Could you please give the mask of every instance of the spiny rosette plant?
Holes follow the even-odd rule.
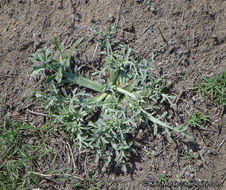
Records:
[[[70,64],[70,59],[75,48],[84,38],[77,40],[69,52],[68,56],[64,55],[57,40],[55,41],[57,50],[59,51],[60,57],[55,59],[49,55],[49,49],[39,50],[32,55],[31,61],[42,63],[40,66],[34,66],[31,75],[41,72],[46,78],[46,84],[52,85],[48,92],[39,92],[35,95],[38,99],[43,101],[43,108],[49,115],[52,125],[59,125],[64,131],[72,136],[77,143],[78,150],[80,151],[85,148],[89,148],[94,152],[96,162],[103,161],[107,167],[110,163],[114,163],[126,171],[127,156],[129,151],[135,151],[132,147],[131,135],[134,135],[136,130],[140,124],[145,124],[154,128],[154,136],[158,131],[158,127],[161,127],[163,132],[170,141],[172,132],[176,132],[188,137],[187,128],[179,126],[173,127],[163,121],[167,113],[162,111],[164,107],[163,102],[168,102],[171,107],[175,108],[170,99],[173,98],[162,92],[164,87],[162,83],[162,78],[153,78],[150,73],[152,58],[150,61],[144,60],[142,61],[139,56],[135,58],[131,53],[131,49],[122,44],[117,48],[111,48],[115,41],[110,39],[114,26],[113,24],[105,34],[93,28],[95,41],[100,45],[103,50],[101,53],[105,58],[105,62],[101,70],[98,70],[93,74],[96,81],[84,77],[80,75],[76,67],[73,70]],[[92,89],[93,92],[80,89]]]

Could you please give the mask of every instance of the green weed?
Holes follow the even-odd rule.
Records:
[[[161,183],[162,182],[166,182],[167,180],[167,178],[165,174],[164,173],[162,174],[157,175],[157,181]]]
[[[23,138],[26,132],[34,130],[31,125],[25,124],[15,123],[5,119],[0,128],[0,183],[1,189],[5,190],[12,189],[23,189],[30,188],[39,183],[40,178],[29,173],[34,169],[34,163],[37,159],[41,159],[47,152],[44,150],[42,150],[42,144],[32,145],[25,143]]]
[[[222,113],[224,112],[226,104],[226,72],[222,73],[224,74],[217,74],[213,75],[209,78],[207,78],[207,77],[202,80],[201,84],[196,87],[195,90],[204,95],[206,95],[213,99],[216,103],[220,104],[222,108]]]
[[[187,152],[187,151],[183,154],[185,155],[181,158],[184,160],[193,161],[197,161],[197,160],[193,153]]]
[[[206,123],[208,121],[208,117],[206,115],[202,115],[197,111],[199,110],[194,110],[193,114],[187,118],[187,126],[192,128],[195,129],[203,129],[203,127]]]
[[[105,58],[105,63],[101,69],[92,74],[96,81],[84,77],[79,74],[76,67],[72,70],[70,63],[70,59],[75,47],[81,42],[83,38],[77,40],[69,52],[68,57],[64,55],[57,40],[55,42],[58,51],[60,55],[59,58],[55,59],[49,55],[50,49],[40,50],[33,54],[31,60],[42,64],[39,66],[34,66],[31,75],[41,72],[46,78],[46,84],[51,84],[48,92],[40,92],[36,94],[37,99],[43,101],[43,107],[51,119],[51,125],[58,126],[74,139],[77,144],[79,152],[86,147],[90,148],[94,152],[96,162],[101,161],[107,166],[112,162],[126,171],[127,156],[130,151],[134,151],[132,147],[132,142],[129,137],[134,134],[138,126],[142,123],[147,124],[151,122],[154,129],[154,135],[156,135],[160,126],[164,134],[170,140],[172,131],[179,133],[189,138],[189,136],[186,131],[188,127],[172,127],[163,121],[168,112],[164,111],[164,103],[168,103],[174,110],[175,106],[171,102],[172,97],[163,93],[164,85],[161,77],[157,78],[153,78],[150,73],[153,56],[151,53],[150,60],[143,60],[139,57],[134,57],[131,52],[130,48],[122,44],[114,48],[115,42],[109,38],[113,31],[114,26],[113,24],[105,34],[93,28],[95,40],[100,45],[103,50],[101,53]],[[93,91],[85,90],[89,89]]]

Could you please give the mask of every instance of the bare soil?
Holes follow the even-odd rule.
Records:
[[[0,0],[0,97],[4,99],[5,103],[1,111],[6,113],[6,116],[15,121],[26,122],[38,126],[43,122],[43,117],[32,114],[29,110],[35,109],[25,97],[33,88],[42,88],[41,81],[30,79],[29,75],[32,64],[27,58],[39,48],[52,46],[55,37],[60,41],[64,50],[68,50],[79,37],[85,37],[84,41],[77,47],[75,56],[82,64],[91,63],[95,66],[99,59],[98,53],[99,49],[95,52],[96,46],[93,40],[93,35],[89,28],[96,27],[104,31],[113,23],[117,23],[114,37],[129,45],[135,53],[145,58],[153,51],[155,55],[153,67],[156,74],[165,75],[169,92],[177,97],[176,102],[179,111],[173,118],[169,118],[168,123],[174,123],[185,124],[187,116],[197,109],[211,119],[206,126],[206,130],[193,132],[194,139],[190,141],[177,136],[172,143],[167,142],[161,135],[153,136],[150,131],[142,129],[134,140],[139,154],[131,159],[129,174],[123,176],[112,168],[100,172],[100,179],[107,176],[107,180],[101,189],[148,189],[143,181],[157,180],[156,175],[164,174],[170,181],[176,181],[177,176],[191,180],[204,180],[210,182],[216,181],[224,184],[221,190],[226,189],[225,175],[226,169],[225,163],[226,155],[225,143],[219,146],[226,136],[225,125],[225,114],[221,114],[220,106],[210,100],[191,93],[190,88],[194,86],[196,81],[215,73],[224,73],[226,64],[226,0],[176,0],[172,1],[152,0],[155,11],[150,11],[144,3],[139,3],[134,0],[120,1],[98,0]],[[57,151],[57,168],[65,168],[65,159],[70,153],[69,147],[60,142],[56,143],[55,139],[64,139],[60,134],[49,135],[51,151]],[[73,189],[69,182],[57,183],[53,180],[44,180],[37,188],[44,189]],[[188,159],[182,160],[185,149],[197,155],[197,161],[192,161]],[[40,172],[45,171],[46,164],[40,160],[36,169]],[[82,164],[77,161],[77,174],[81,176],[84,169]],[[93,170],[94,165],[90,156],[88,163],[89,170]],[[160,187],[148,187],[152,189],[160,189]],[[213,188],[208,186],[208,189],[219,189],[219,187]],[[184,186],[177,189],[186,189]],[[69,163],[68,167],[72,167]]]

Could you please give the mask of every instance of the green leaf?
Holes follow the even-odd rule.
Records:
[[[86,78],[76,73],[74,74],[70,74],[70,76],[68,76],[69,79],[76,84],[83,87],[91,89],[98,92],[102,92],[104,88],[104,87],[100,85],[100,84],[96,82]]]
[[[49,171],[50,173],[55,163],[57,156],[57,154],[55,154],[55,155],[51,163],[50,164]]]
[[[112,33],[115,27],[115,23],[113,23],[108,29],[107,37],[108,35],[109,37]]]
[[[67,59],[69,61],[69,63],[72,55],[72,53],[73,53],[76,46],[83,41],[84,37],[81,37],[83,38],[78,39],[73,45],[69,52]]]
[[[66,60],[66,59],[63,53],[58,40],[55,38],[55,43],[56,47],[59,52],[62,59],[62,60]]]
[[[166,136],[169,142],[171,142],[171,134],[168,128],[165,128],[164,133]]]
[[[94,162],[97,163],[99,161],[100,157],[101,156],[97,153],[96,153]]]
[[[119,82],[121,87],[123,87],[127,81],[128,80],[127,75],[125,71],[120,71],[119,78]]]
[[[56,74],[52,75],[48,77],[47,78],[45,82],[45,84],[49,84],[50,82],[56,78]]]
[[[117,91],[126,95],[135,99],[136,97],[134,94],[124,89],[117,87],[116,89]]]
[[[137,81],[136,79],[132,81],[127,88],[124,89],[130,92],[132,92],[135,87],[135,85],[136,87],[138,83],[138,79]]]
[[[167,123],[165,123],[158,119],[154,117],[149,113],[142,108],[141,107],[142,112],[148,116],[149,120],[156,124],[157,124],[167,129],[166,134],[168,137],[168,129],[172,130],[179,133],[181,133],[184,132],[179,129],[178,128],[169,126]]]
[[[106,157],[105,160],[105,165],[108,166],[112,158],[111,159],[111,155],[110,155]]]
[[[127,169],[125,164],[123,164],[122,166],[122,170],[125,174],[127,171]]]
[[[156,136],[158,130],[158,126],[155,124],[154,125],[154,136]]]
[[[104,144],[108,144],[110,142],[108,141],[103,137],[101,137],[101,139]]]
[[[63,75],[62,67],[59,67],[58,70],[56,77],[57,82],[60,83],[61,83]]]
[[[67,69],[71,69],[70,66],[70,60],[67,59],[65,60],[63,65],[67,67]]]
[[[117,150],[117,145],[115,143],[111,142],[111,145],[113,149]]]
[[[149,61],[150,63],[154,60],[155,56],[153,52],[151,52],[149,56]]]
[[[96,100],[98,102],[99,102],[105,99],[108,95],[107,93],[103,93],[103,94],[97,97]]]
[[[41,66],[33,66],[33,69],[30,75],[32,77],[42,71],[45,71],[46,69],[47,68],[43,65]]]
[[[119,154],[117,150],[116,152],[116,156],[115,161],[118,162],[119,162],[124,158],[125,154],[124,156],[124,151],[122,150],[120,150]]]

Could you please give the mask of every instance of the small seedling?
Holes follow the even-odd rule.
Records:
[[[185,154],[182,158],[182,159],[192,161],[196,161],[196,159],[194,155],[195,154],[193,154],[189,152],[185,152]]]
[[[154,129],[154,136],[158,131],[158,127],[162,127],[163,133],[170,140],[172,131],[179,133],[187,137],[190,137],[186,131],[187,127],[183,127],[179,126],[173,127],[163,121],[167,113],[161,111],[164,107],[163,102],[167,102],[172,108],[175,108],[171,101],[172,97],[163,93],[164,86],[161,77],[157,78],[153,78],[150,73],[152,60],[142,60],[139,56],[135,58],[131,53],[131,49],[121,43],[116,49],[111,48],[114,41],[110,40],[110,35],[113,31],[114,26],[113,24],[105,34],[93,28],[95,40],[104,50],[100,53],[105,57],[105,63],[102,69],[92,74],[96,81],[84,77],[79,74],[76,68],[72,70],[70,63],[70,59],[75,47],[81,42],[83,38],[77,40],[70,51],[68,56],[65,56],[57,40],[54,40],[60,55],[59,59],[55,59],[49,55],[49,49],[40,50],[32,55],[31,61],[42,63],[42,65],[33,67],[32,75],[42,72],[47,78],[46,83],[52,86],[47,93],[36,93],[38,99],[43,101],[43,106],[52,119],[52,125],[59,125],[65,132],[73,137],[77,143],[79,152],[84,147],[89,147],[95,155],[95,161],[103,160],[106,166],[111,162],[115,162],[117,166],[121,166],[124,171],[126,171],[127,152],[132,151],[132,141],[127,137],[134,134],[138,126],[142,123],[147,125],[150,121]],[[79,87],[92,90],[93,91],[84,90],[82,91]]]
[[[167,180],[167,178],[165,174],[164,173],[162,174],[157,175],[157,181],[161,183],[162,182],[166,182]]]
[[[192,115],[188,117],[187,122],[187,126],[192,128],[193,129],[203,129],[203,127],[206,123],[208,121],[208,117],[205,115],[201,115],[198,110],[194,110],[193,114]]]

